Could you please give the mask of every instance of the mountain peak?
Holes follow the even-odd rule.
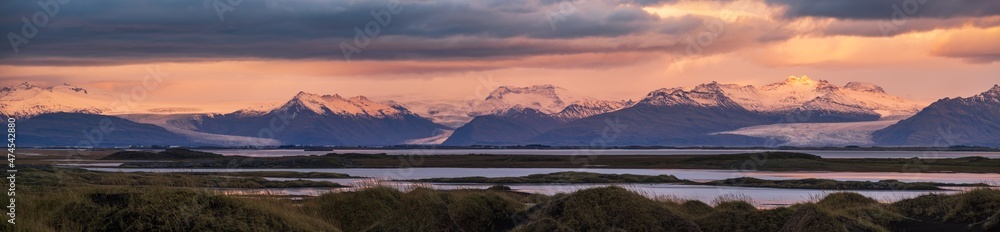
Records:
[[[0,88],[0,113],[10,116],[27,118],[42,114],[61,112],[81,113],[94,114],[108,112],[114,110],[110,106],[113,99],[112,95],[99,92],[96,94],[90,94],[85,89],[67,84],[50,87],[41,87],[33,85],[28,82],[24,82],[13,86]]]
[[[800,77],[792,76],[790,76],[786,79],[784,83],[786,84],[793,85],[814,85],[818,82],[813,80],[808,77],[808,76],[804,75]]]
[[[368,98],[364,96],[358,95],[360,96],[351,97],[349,100],[353,102],[370,102],[372,101]],[[337,96],[339,97],[339,95],[334,95]]]
[[[28,82],[23,82],[23,83],[10,87],[5,87],[1,89],[0,90],[1,91],[7,92],[19,90],[27,90],[37,88],[36,86],[32,85]]]
[[[310,93],[303,91],[299,91],[293,98],[293,100],[299,99],[298,100],[310,98],[319,97],[319,95],[311,93]]]
[[[693,92],[708,93],[719,93],[723,92],[722,88],[719,83],[718,83],[714,81],[713,82],[706,84],[702,84],[695,87],[692,91]]]
[[[874,84],[865,82],[848,82],[850,83],[846,84],[844,88],[852,90],[865,92],[880,93],[885,93],[884,89]]]
[[[994,85],[991,89],[986,91],[981,94],[982,98],[989,99],[995,99],[1000,100],[1000,85]]]
[[[302,108],[317,114],[326,114],[330,113],[340,115],[363,116],[369,116],[382,118],[396,115],[410,113],[405,109],[391,102],[379,102],[373,101],[364,96],[356,96],[349,99],[345,99],[338,94],[330,95],[321,95],[300,91],[297,95],[280,107],[285,108],[289,107]]]
[[[568,104],[583,98],[575,96],[564,89],[551,85],[547,84],[545,85],[536,85],[524,87],[501,86],[491,92],[487,98],[481,101],[473,102],[472,107],[468,114],[470,116],[479,116],[484,115],[499,114],[512,107],[519,106],[534,109],[547,114],[552,114],[557,113],[564,109]]]
[[[555,95],[557,89],[562,89],[550,84],[544,85],[536,85],[525,87],[505,86],[501,86],[491,92],[487,99],[493,99],[502,98],[508,94],[516,94],[529,93],[538,94]]]
[[[16,86],[15,87],[15,88],[22,89],[31,89],[37,87],[33,85],[32,85],[28,82],[24,82]]]

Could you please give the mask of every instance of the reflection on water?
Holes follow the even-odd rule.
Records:
[[[855,190],[847,191],[759,188],[707,186],[700,186],[669,184],[615,184],[651,198],[665,199],[694,200],[710,203],[719,198],[729,198],[750,199],[755,206],[762,208],[770,208],[784,206],[799,203],[818,201],[828,194],[838,192],[855,192],[876,200],[887,203],[928,194],[954,194],[971,188],[956,188],[952,191],[861,191]],[[383,186],[395,188],[404,191],[409,191],[419,187],[443,190],[468,189],[486,189],[493,185],[485,184],[455,184],[433,183],[419,183],[388,181],[383,179],[308,179],[316,181],[329,181],[348,185],[352,183],[359,184],[349,188],[302,188],[251,190],[245,189],[230,189],[220,190],[228,194],[243,195],[261,195],[316,196],[333,192],[354,191],[375,186]],[[611,186],[611,184],[509,184],[514,191],[552,195],[560,193],[569,193],[585,189],[598,187]],[[296,178],[266,178],[273,180],[293,180]]]
[[[221,149],[217,150],[199,150],[231,156],[235,155],[256,157],[302,156],[315,155],[321,155],[329,153],[348,153],[379,154],[383,153],[391,155],[455,155],[478,154],[516,155],[704,155],[737,154],[767,151],[774,150],[744,150],[722,149],[618,149],[586,150],[552,149],[541,150],[537,149],[411,149],[389,150],[343,150],[321,151],[285,150]],[[926,159],[980,156],[990,158],[1000,158],[1000,152],[935,151],[848,151],[826,150],[785,150],[785,152],[797,152],[811,154],[827,158],[908,158],[917,157]]]
[[[875,181],[893,179],[905,182],[930,182],[970,184],[975,183],[1000,184],[1000,174],[944,173],[899,173],[877,172],[781,172],[722,170],[668,169],[624,169],[578,168],[574,169],[564,168],[351,168],[329,169],[192,169],[140,168],[118,168],[84,167],[89,170],[111,172],[229,172],[278,171],[341,173],[359,177],[382,178],[401,180],[481,176],[486,177],[516,177],[534,174],[543,174],[570,171],[601,173],[605,174],[672,175],[682,179],[687,179],[695,181],[707,181],[743,177],[752,177],[771,180],[778,180],[816,178],[831,179],[845,181]]]
[[[892,179],[908,182],[977,183],[985,182],[996,186],[1000,181],[1000,175],[992,174],[939,173],[811,172],[742,172],[731,170],[698,170],[606,169],[510,168],[394,168],[374,169],[370,168],[344,169],[144,169],[84,167],[89,170],[112,172],[239,172],[272,171],[311,172],[342,173],[365,178],[322,179],[306,179],[317,181],[328,181],[351,187],[347,188],[299,188],[251,190],[243,189],[216,189],[226,194],[255,195],[316,196],[330,192],[353,191],[374,186],[386,186],[406,191],[421,187],[446,190],[455,189],[484,189],[493,185],[487,184],[415,183],[404,181],[415,179],[477,176],[492,177],[512,177],[568,171],[581,171],[597,173],[621,174],[656,175],[666,174],[674,175],[680,178],[701,181],[718,180],[746,176],[772,180],[787,179],[820,178],[840,180],[874,181]],[[717,198],[735,196],[752,200],[755,205],[764,208],[814,201],[830,193],[841,191],[823,190],[759,188],[679,185],[675,184],[620,184],[618,185],[635,191],[650,197],[661,197],[711,202]],[[568,193],[587,188],[609,186],[606,184],[510,184],[511,188],[517,191],[550,195],[560,193]],[[852,191],[883,202],[892,202],[921,195],[934,193],[951,194],[967,190],[969,188],[949,188],[955,191],[876,191],[872,190]],[[294,180],[300,178],[266,178],[272,180]]]

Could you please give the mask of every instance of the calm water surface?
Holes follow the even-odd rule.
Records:
[[[456,155],[479,154],[518,155],[703,155],[736,154],[767,151],[769,150],[741,150],[683,149],[626,149],[590,150],[548,150],[526,149],[433,149],[411,150],[343,150],[321,151],[285,150],[255,150],[221,149],[219,150],[200,150],[226,155],[235,155],[257,157],[297,156],[318,155],[333,153],[352,153],[375,154],[385,153],[391,155]],[[798,152],[811,154],[827,158],[908,158],[917,157],[926,159],[943,158],[952,158],[976,156],[991,158],[1000,158],[1000,152],[971,152],[949,151],[826,151],[804,150],[788,150],[785,152]]]
[[[699,181],[708,181],[747,176],[771,180],[814,178],[822,178],[840,180],[873,181],[892,179],[908,182],[977,183],[985,182],[995,186],[1000,182],[1000,174],[930,173],[883,173],[833,172],[743,172],[727,170],[585,169],[531,168],[387,168],[383,169],[369,168],[334,169],[158,169],[136,168],[82,167],[89,170],[113,172],[233,172],[266,171],[318,172],[341,173],[364,178],[326,179],[307,179],[317,181],[327,181],[355,187],[337,189],[315,188],[263,189],[227,189],[219,191],[229,194],[266,194],[308,196],[317,196],[328,192],[353,191],[366,186],[391,186],[403,190],[411,189],[415,187],[427,187],[437,189],[486,189],[491,184],[417,183],[391,180],[407,180],[429,178],[481,176],[488,177],[511,177],[567,171],[581,171],[597,173],[653,175],[669,174],[684,179]],[[618,185],[652,197],[664,197],[688,200],[697,200],[709,203],[718,198],[731,198],[750,199],[757,207],[768,208],[813,201],[830,193],[842,191],[819,190],[677,185],[678,184],[620,184]],[[545,194],[568,193],[583,189],[606,186],[609,184],[510,184],[511,188],[517,191]],[[858,193],[883,202],[892,202],[927,194],[951,194],[958,193],[969,188],[949,188],[955,191],[848,191]],[[293,180],[299,178],[266,178],[272,180]]]
[[[962,188],[951,191],[842,191],[762,188],[699,186],[668,184],[621,184],[617,185],[644,195],[651,198],[663,198],[683,200],[698,200],[709,204],[718,199],[735,199],[748,200],[756,206],[762,208],[771,208],[806,202],[814,202],[830,193],[841,192],[855,192],[882,202],[893,202],[928,194],[953,194],[962,192]],[[609,184],[513,184],[508,186],[515,191],[553,195],[559,193],[567,193],[590,188],[609,186]],[[229,189],[224,191],[231,194],[262,194],[308,196],[315,196],[332,192],[355,191],[359,188],[326,189],[318,188],[294,188],[290,189],[269,189],[261,190]],[[403,190],[412,189],[416,186],[448,190],[457,189],[485,189],[491,186],[482,184],[461,184],[421,183],[396,182],[392,187]],[[328,179],[342,184],[349,185],[365,181],[356,179]],[[274,180],[293,180],[288,178],[267,178]]]
[[[341,173],[359,177],[405,180],[433,178],[445,178],[478,176],[489,177],[512,177],[570,171],[614,174],[661,175],[666,174],[695,181],[707,181],[743,177],[753,177],[762,179],[777,180],[816,178],[831,179],[845,181],[875,181],[893,179],[905,182],[976,183],[987,183],[993,185],[1000,185],[1000,174],[944,173],[898,173],[876,172],[769,172],[763,171],[743,172],[735,170],[658,169],[607,169],[589,168],[585,169],[553,168],[347,168],[325,169],[181,169],[159,168],[124,168],[102,167],[83,167],[88,170],[112,172],[218,172],[273,171],[314,172]]]

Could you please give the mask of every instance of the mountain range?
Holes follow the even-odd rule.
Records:
[[[23,118],[27,118],[47,113],[59,112],[70,113],[99,114],[105,113],[111,111],[111,106],[114,99],[111,95],[92,94],[85,89],[78,87],[67,85],[56,86],[47,88],[37,87],[26,82],[12,87],[5,87],[0,90],[0,113],[8,117]]]
[[[377,102],[362,96],[344,98],[338,95],[321,95],[301,92],[286,103],[275,108],[265,109],[245,109],[227,114],[210,114],[188,119],[195,130],[207,133],[271,139],[275,139],[285,144],[365,146],[370,145],[392,145],[401,144],[409,140],[435,136],[443,132],[446,127],[412,113],[405,108],[393,102]]]
[[[1000,147],[1000,85],[995,85],[990,90],[974,96],[965,98],[944,98],[930,105],[912,117],[903,120],[884,129],[874,132],[873,137],[878,144],[898,145],[922,144],[941,147],[945,146],[968,145]]]
[[[1000,86],[973,97],[942,99],[928,106],[890,94],[874,83],[853,82],[840,86],[821,80],[792,76],[781,82],[761,86],[708,83],[689,88],[664,88],[653,90],[640,100],[605,100],[579,95],[553,85],[501,86],[482,99],[459,101],[412,102],[376,101],[363,96],[347,97],[300,92],[285,102],[248,107],[229,113],[173,113],[169,111],[129,112],[115,109],[113,95],[96,93],[69,85],[41,88],[27,83],[0,89],[0,113],[24,122],[21,126],[33,128],[21,131],[32,146],[79,146],[99,134],[87,133],[103,123],[115,126],[116,131],[105,133],[97,146],[148,145],[213,145],[234,146],[291,144],[304,145],[377,146],[404,144],[483,145],[516,145],[531,144],[593,146],[659,145],[668,146],[764,146],[889,145],[896,146],[971,145],[1000,146]]]

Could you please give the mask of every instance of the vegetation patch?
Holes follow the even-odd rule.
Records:
[[[146,151],[122,151],[116,152],[102,158],[100,160],[170,160],[193,159],[202,159],[223,158],[223,155],[213,153],[196,151],[179,148],[170,148],[163,151],[155,153]]]
[[[967,229],[981,230],[988,231],[1000,230],[1000,195],[1000,190],[984,189],[978,189],[966,193],[953,195],[926,195],[911,199],[903,200],[892,204],[897,210],[907,217],[919,220],[932,221],[946,223],[968,224]]]
[[[514,223],[511,216],[526,208],[523,195],[508,192],[473,190],[449,191],[436,191],[428,189],[416,189],[406,193],[390,188],[372,188],[361,191],[323,195],[305,202],[306,209],[346,231],[493,231],[511,227]]]
[[[70,191],[37,192],[20,198],[19,221],[15,226],[4,222],[1,231],[341,231],[335,226],[308,215],[289,201],[278,199],[244,199],[215,194],[210,192],[172,188],[143,188],[92,187],[88,188],[74,188]]]
[[[553,200],[538,206],[535,212],[527,214],[531,222],[518,227],[513,231],[700,231],[695,223],[685,218],[679,213],[672,210],[664,203],[655,201],[646,197],[619,187],[604,187],[578,191],[574,193],[557,197]]]
[[[336,155],[312,155],[310,156],[265,157],[252,157],[228,156],[219,158],[197,159],[187,159],[168,162],[128,162],[124,163],[119,167],[134,168],[339,168],[355,166],[358,165],[354,160]]]
[[[493,190],[435,190],[420,188],[405,191],[384,187],[376,187],[353,192],[329,193],[299,200],[265,196],[234,196],[184,187],[163,187],[155,185],[112,185],[68,184],[59,187],[41,186],[34,182],[25,186],[25,192],[35,193],[18,198],[20,216],[17,226],[0,222],[0,231],[337,231],[790,231],[996,231],[1000,208],[1000,190],[982,189],[951,195],[929,195],[890,204],[885,204],[856,193],[832,193],[813,203],[804,203],[776,209],[758,209],[738,197],[718,200],[711,205],[698,201],[684,201],[668,198],[658,200],[618,187],[606,187],[581,190],[573,193],[548,196],[514,192],[498,187]],[[25,173],[46,178],[46,171],[31,170]],[[77,172],[66,172],[71,176],[82,176]]]

